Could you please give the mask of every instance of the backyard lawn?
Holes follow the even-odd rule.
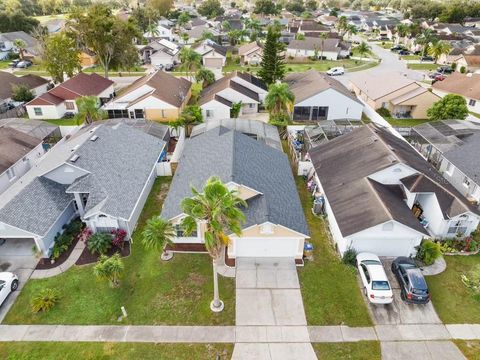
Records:
[[[313,344],[314,349],[318,358],[324,360],[345,360],[349,359],[354,360],[381,360],[381,354],[380,343],[376,341],[359,341],[361,342],[341,343],[319,343]]]
[[[314,247],[314,261],[306,261],[304,268],[299,268],[299,277],[308,325],[337,325],[344,324],[350,326],[371,326],[372,323],[360,290],[357,283],[355,269],[343,264],[338,257],[327,235],[326,220],[314,216],[311,211],[312,203],[312,198],[306,187],[304,179],[296,176],[297,187],[310,231],[311,241]]]
[[[403,119],[385,118],[385,120],[389,122],[392,126],[397,127],[411,127],[425,123],[430,121],[432,120],[426,119]]]
[[[160,251],[146,251],[141,244],[141,232],[146,220],[159,213],[170,183],[171,178],[162,177],[157,179],[144,208],[136,230],[133,236],[132,254],[124,260],[125,267],[119,288],[112,289],[106,282],[98,280],[93,275],[92,266],[74,267],[62,274],[53,278],[29,281],[5,319],[5,323],[12,324],[98,324],[193,325],[230,325],[234,323],[235,313],[235,285],[233,279],[219,277],[221,298],[225,303],[225,310],[217,314],[212,313],[209,307],[213,294],[212,269],[210,257],[205,254],[176,254],[173,260],[166,262],[160,262]],[[52,288],[60,290],[60,299],[57,305],[47,313],[32,314],[30,304],[32,297],[42,288]],[[120,324],[117,319],[121,314],[120,306],[125,306],[129,316]]]
[[[87,360],[111,359],[119,360],[136,359],[149,360],[160,359],[164,360],[185,359],[215,359],[218,355],[221,360],[230,359],[233,349],[233,344],[165,344],[143,343],[115,343],[81,342],[70,343],[66,342],[4,342],[0,344],[0,358],[12,360],[32,360],[36,359],[49,360],[74,360],[78,359]]]
[[[432,301],[441,320],[445,323],[480,323],[480,296],[474,299],[462,282],[461,275],[480,267],[480,255],[473,256],[445,256],[447,267],[446,271],[438,275],[425,277],[432,295]]]
[[[480,360],[480,340],[470,340],[466,341],[462,340],[455,340],[454,342],[468,360]]]
[[[67,119],[56,119],[44,120],[54,125],[61,126],[77,126],[77,120],[74,118],[71,118]]]
[[[407,66],[409,69],[416,70],[425,70],[430,71],[435,70],[437,69],[439,65],[432,63],[410,63],[412,64],[407,64]]]

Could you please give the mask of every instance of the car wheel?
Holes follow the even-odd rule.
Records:
[[[13,280],[12,284],[11,285],[11,290],[12,292],[17,290],[18,288],[18,280]]]

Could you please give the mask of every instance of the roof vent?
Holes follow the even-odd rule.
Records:
[[[76,145],[71,149],[71,153],[72,152],[76,151],[79,147],[78,143],[77,145]]]
[[[77,161],[80,156],[78,154],[74,154],[70,159],[70,162],[74,162],[73,163]]]
[[[98,136],[97,135],[93,135],[90,139],[90,141],[95,142],[98,138]]]

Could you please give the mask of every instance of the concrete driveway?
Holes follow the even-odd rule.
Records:
[[[0,322],[1,322],[12,305],[36,266],[38,260],[35,256],[32,249],[34,244],[33,239],[8,239],[5,244],[0,246],[0,271],[6,271],[15,273],[19,278],[19,289],[13,293],[10,294],[6,300],[0,307]]]
[[[431,302],[425,305],[418,305],[408,304],[401,300],[399,283],[391,270],[391,265],[394,258],[381,258],[384,268],[393,290],[394,299],[392,303],[388,305],[373,305],[366,298],[365,300],[368,304],[368,308],[375,325],[408,324],[442,324]]]

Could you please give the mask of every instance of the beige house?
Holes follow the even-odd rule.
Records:
[[[238,52],[240,59],[241,64],[257,65],[260,64],[263,54],[263,49],[255,42],[251,42],[253,43],[246,44],[239,47]]]
[[[111,101],[104,106],[104,110],[108,112],[109,118],[129,118],[144,119],[165,122],[177,119],[191,97],[191,82],[183,78],[173,76],[160,70],[136,80],[122,94]]]
[[[427,118],[427,110],[441,98],[434,94],[414,81],[406,77],[396,73],[391,73],[380,76],[373,76],[366,74],[356,74],[350,80],[349,87],[357,96],[369,105],[376,110],[383,108],[389,110],[392,116],[396,118],[406,118],[423,119]]]

